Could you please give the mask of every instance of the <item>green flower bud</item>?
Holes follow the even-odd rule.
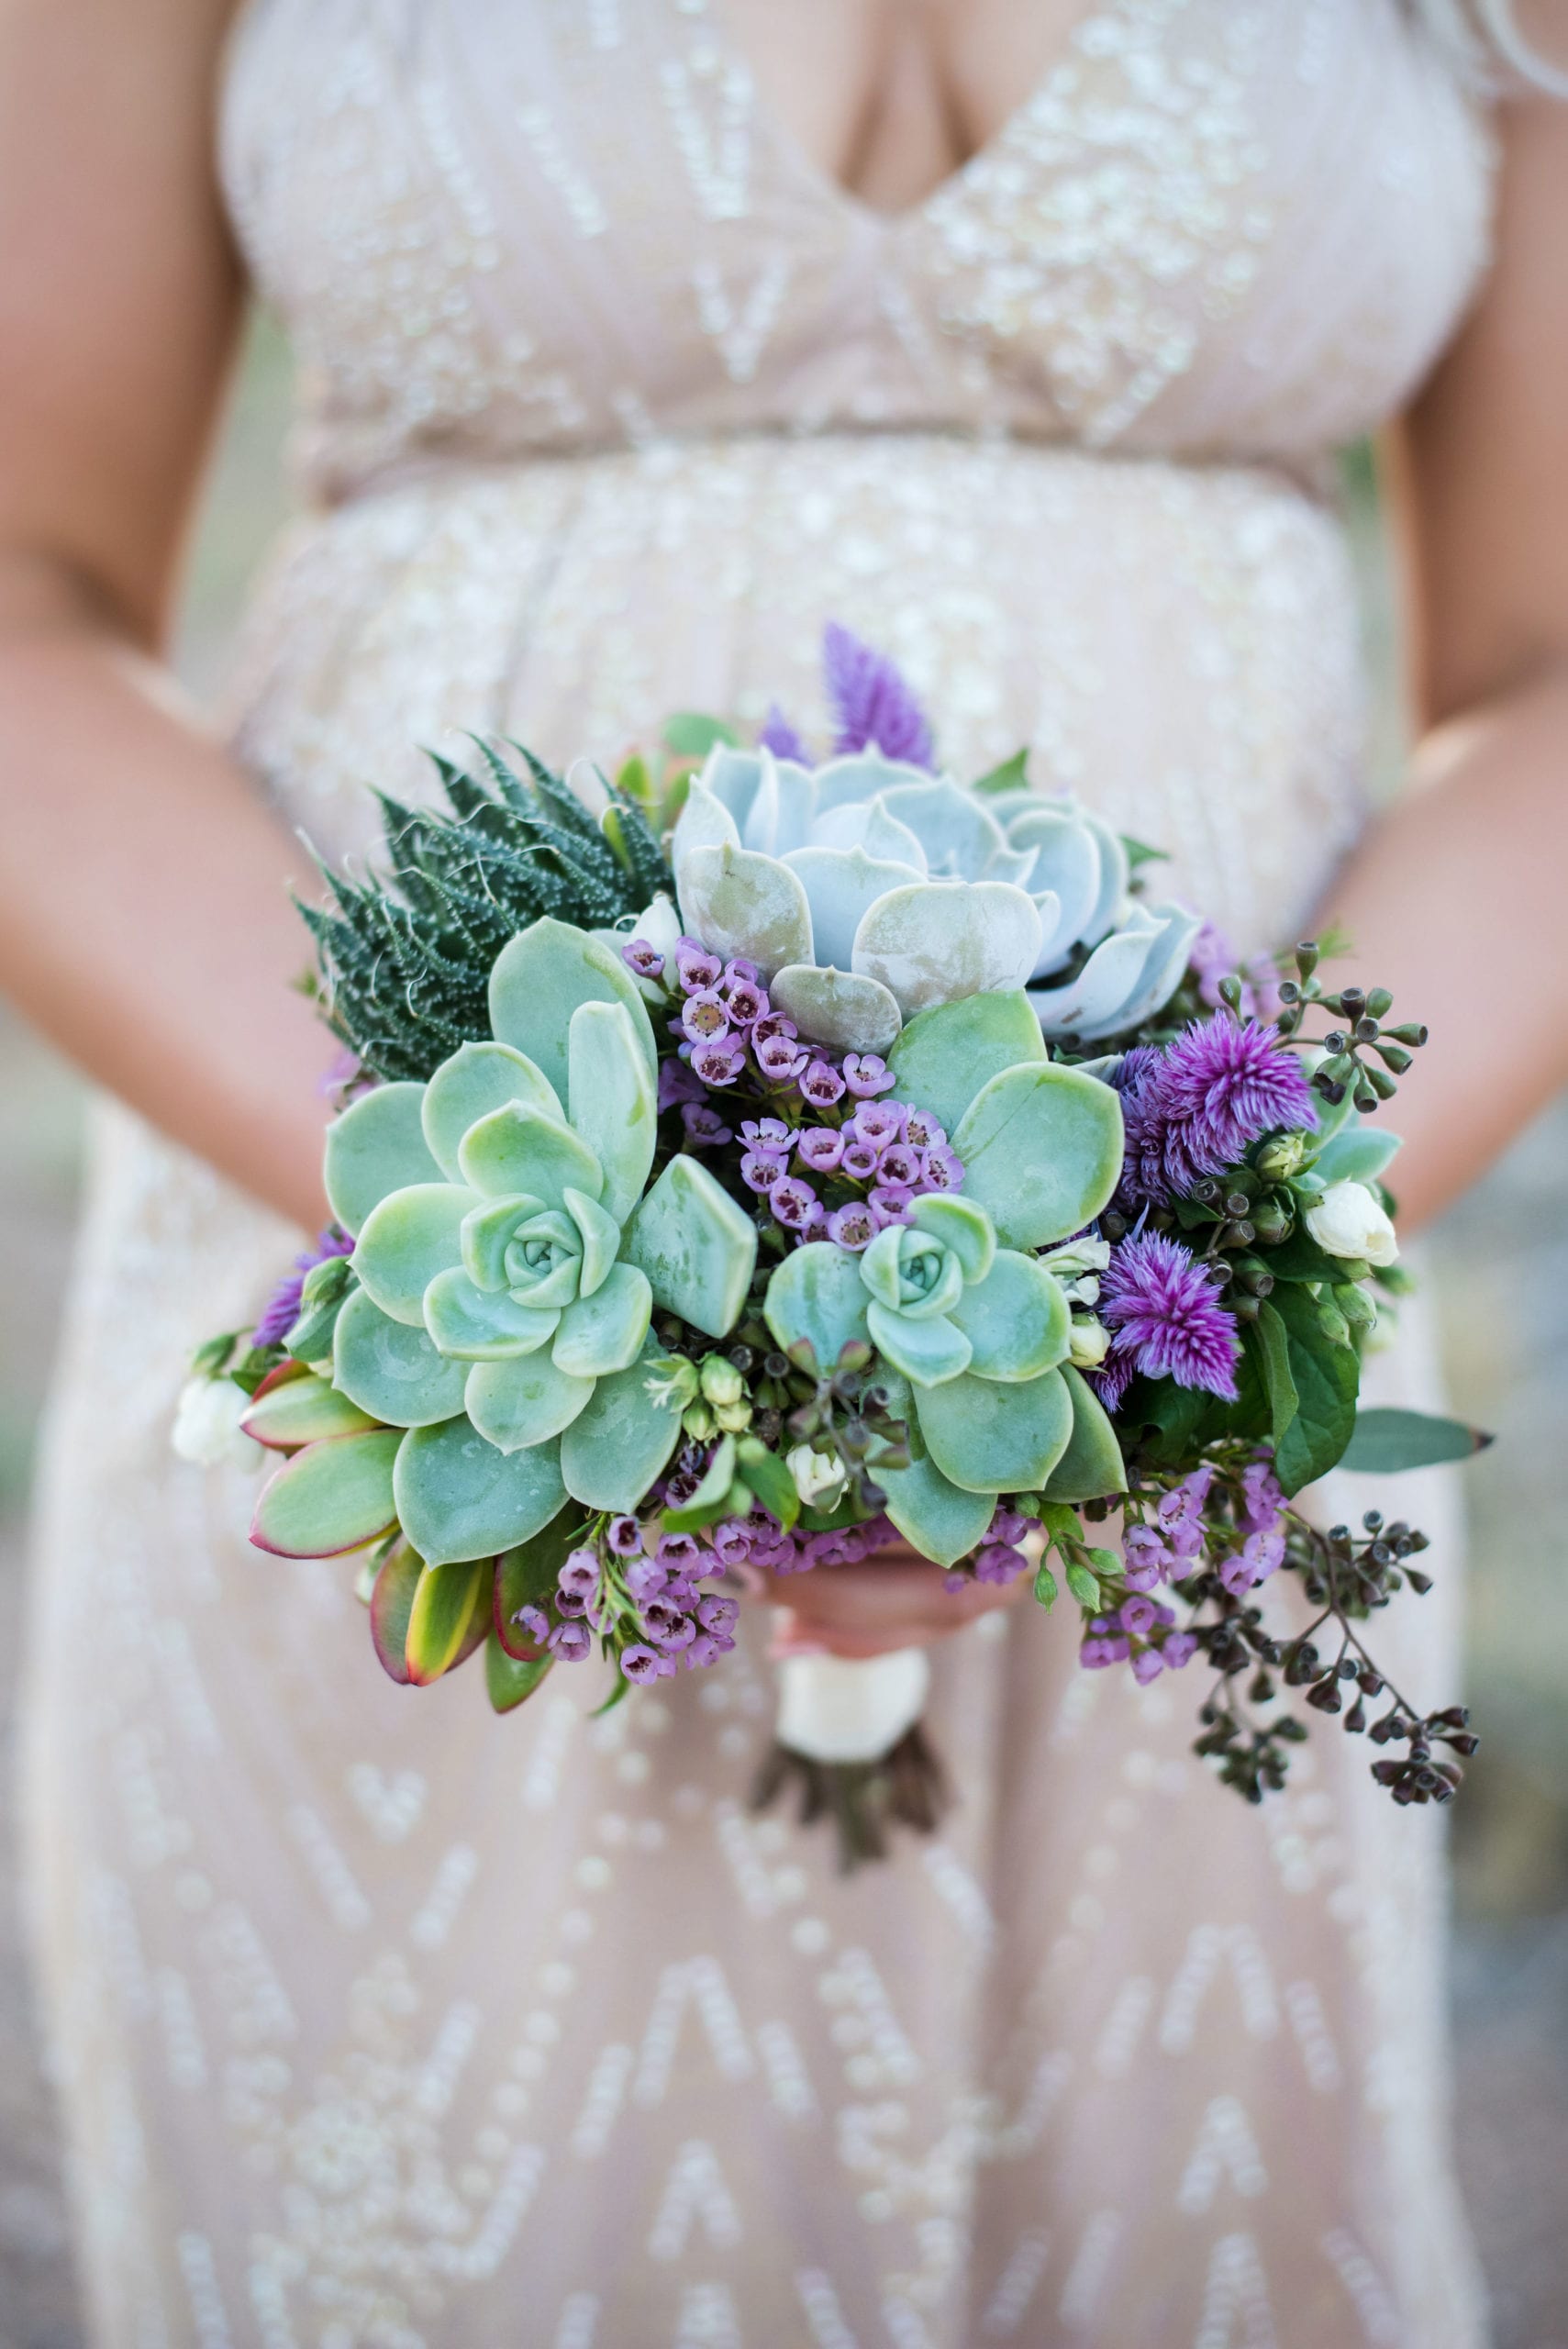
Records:
[[[652,1401],[663,1407],[684,1410],[698,1397],[699,1385],[697,1368],[685,1357],[663,1355],[651,1364],[651,1374],[645,1382],[645,1391]]]
[[[722,1432],[741,1433],[750,1427],[753,1416],[751,1403],[743,1397],[733,1404],[721,1404],[714,1406],[713,1414],[716,1424]]]
[[[1304,1130],[1293,1130],[1274,1136],[1265,1144],[1254,1162],[1258,1173],[1270,1181],[1286,1180],[1301,1167],[1315,1138]]]
[[[1070,1341],[1070,1359],[1073,1366],[1081,1370],[1097,1368],[1104,1364],[1110,1343],[1109,1332],[1098,1319],[1092,1316],[1074,1316],[1071,1323]]]
[[[705,1358],[700,1367],[699,1380],[701,1392],[706,1401],[717,1408],[733,1406],[741,1401],[746,1391],[740,1371],[723,1355],[713,1353]]]
[[[715,1425],[713,1413],[706,1402],[699,1400],[691,1405],[684,1411],[682,1420],[683,1429],[687,1437],[695,1442],[706,1441],[713,1434]]]

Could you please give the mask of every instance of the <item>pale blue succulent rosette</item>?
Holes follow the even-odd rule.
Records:
[[[693,1155],[675,1155],[650,1186],[657,1142],[655,1042],[645,1003],[617,953],[580,930],[545,918],[516,936],[495,962],[488,988],[493,1040],[462,1044],[425,1083],[390,1083],[367,1093],[335,1121],[328,1136],[325,1179],[334,1215],[354,1238],[352,1290],[336,1309],[329,1372],[335,1394],[397,1436],[384,1438],[372,1472],[385,1486],[365,1497],[353,1532],[364,1541],[395,1520],[427,1565],[491,1557],[539,1533],[572,1499],[590,1512],[634,1510],[662,1472],[681,1434],[680,1414],[657,1399],[645,1358],[655,1308],[716,1338],[731,1329],[748,1296],[759,1236],[747,1212]],[[256,1539],[279,1549],[342,1549],[342,1455],[316,1443],[281,1470],[261,1497]],[[312,1496],[320,1499],[320,1542],[310,1542]]]
[[[1180,983],[1201,919],[1175,902],[1147,902],[1130,893],[1129,850],[1115,831],[1070,800],[1046,800],[1022,787],[986,792],[884,757],[873,747],[817,766],[718,744],[692,783],[671,850],[685,928],[723,956],[744,955],[761,970],[774,1005],[817,1041],[838,1050],[886,1052],[906,1021],[931,1007],[980,994],[1026,990],[1043,1034],[1094,1041],[1126,1032],[1158,1011]]]
[[[871,1346],[909,1431],[909,1464],[873,1466],[893,1523],[928,1558],[948,1566],[983,1543],[1001,1497],[1027,1492],[1063,1500],[1107,1497],[1126,1488],[1116,1431],[1089,1386],[1068,1364],[1073,1319],[1065,1289],[1040,1254],[1081,1231],[1107,1206],[1122,1172],[1123,1122],[1117,1093],[1095,1076],[1051,1062],[1035,1014],[1021,993],[981,995],[919,1012],[902,1030],[890,1054],[899,1094],[944,1125],[965,1171],[962,1193],[916,1199],[907,1223],[889,1224],[859,1256],[820,1241],[795,1250],[771,1275],[764,1315],[778,1343],[828,1369],[848,1347]]]

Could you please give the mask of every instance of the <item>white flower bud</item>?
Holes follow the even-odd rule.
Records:
[[[631,926],[629,937],[643,941],[668,960],[673,956],[683,932],[679,914],[673,902],[668,895],[660,892]]]
[[[785,1461],[803,1507],[831,1507],[837,1500],[846,1482],[846,1472],[841,1462],[818,1453],[807,1442],[797,1445],[785,1455]]]
[[[714,1406],[714,1417],[717,1427],[723,1432],[740,1433],[750,1427],[753,1414],[752,1405],[743,1398],[733,1404]]]
[[[826,1654],[790,1656],[779,1664],[778,1740],[792,1751],[826,1764],[865,1763],[884,1756],[920,1718],[929,1686],[929,1664],[925,1650],[906,1648],[860,1661]]]
[[[1092,1316],[1075,1317],[1071,1321],[1070,1341],[1070,1361],[1074,1367],[1081,1369],[1099,1368],[1104,1363],[1109,1348],[1110,1335],[1103,1324]]]
[[[172,1434],[172,1449],[181,1459],[198,1466],[230,1464],[250,1468],[260,1467],[267,1457],[265,1449],[242,1431],[240,1421],[250,1407],[250,1398],[231,1379],[201,1375],[189,1379],[179,1392]]]
[[[1110,1245],[1106,1240],[1084,1236],[1047,1252],[1040,1260],[1044,1268],[1065,1281],[1079,1275],[1101,1272],[1107,1268],[1110,1258]]]
[[[1377,1267],[1394,1264],[1398,1252],[1395,1229],[1384,1208],[1366,1186],[1349,1180],[1331,1184],[1317,1203],[1307,1209],[1305,1219],[1309,1234],[1327,1253],[1340,1257],[1361,1259]]]

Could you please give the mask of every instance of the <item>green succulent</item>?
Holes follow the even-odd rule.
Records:
[[[1124,1136],[1118,1097],[1097,1078],[1050,1063],[1034,1014],[1021,993],[976,996],[921,1013],[904,1029],[890,1056],[899,1096],[940,1119],[966,1172],[963,1192],[917,1198],[907,1225],[889,1225],[858,1258],[825,1241],[800,1247],[772,1275],[764,1311],[771,1330],[784,1349],[806,1345],[822,1366],[837,1363],[845,1345],[874,1347],[896,1411],[907,1419],[912,1457],[907,1468],[873,1464],[893,1521],[924,1554],[948,1564],[983,1540],[1000,1495],[1026,1491],[1080,1500],[1123,1489],[1119,1445],[1097,1398],[1068,1364],[1072,1313],[1061,1284],[1033,1252],[1074,1234],[1106,1207],[1120,1174]]]
[[[483,1556],[529,1538],[571,1497],[594,1509],[631,1509],[664,1466],[680,1435],[680,1415],[648,1393],[651,1319],[655,1307],[721,1338],[740,1317],[754,1266],[757,1235],[750,1218],[694,1157],[677,1154],[648,1189],[656,1144],[655,1043],[646,1007],[616,952],[573,926],[544,918],[514,938],[497,959],[488,986],[492,1041],[462,1043],[423,1085],[399,1081],[373,1089],[335,1120],[327,1139],[326,1184],[334,1215],[355,1236],[353,1288],[336,1313],[331,1385],[374,1420],[403,1431],[391,1474],[395,1519],[428,1564]]]

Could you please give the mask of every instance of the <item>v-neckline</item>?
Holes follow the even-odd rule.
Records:
[[[940,204],[957,196],[1004,150],[1064,68],[1071,63],[1084,33],[1113,11],[1116,0],[1090,0],[1017,106],[1004,117],[993,133],[917,201],[890,211],[873,206],[843,183],[814,155],[771,97],[722,0],[709,0],[709,20],[732,64],[743,71],[752,92],[753,117],[793,173],[819,200],[864,232],[890,239],[918,228]]]

